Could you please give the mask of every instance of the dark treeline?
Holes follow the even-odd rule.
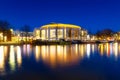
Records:
[[[30,26],[29,25],[25,25],[21,27],[21,31],[23,31],[25,35],[24,35],[26,38],[26,42],[27,40],[28,35],[29,36],[28,32],[30,32]],[[22,35],[23,37],[23,32]]]
[[[0,37],[4,39],[1,39],[4,41],[6,35],[8,35],[10,37],[11,36],[10,31],[11,25],[6,21],[4,21],[0,20],[0,32],[3,36]]]
[[[94,34],[99,38],[99,37],[105,39],[103,38],[109,37],[113,37],[115,35],[113,34],[117,32],[115,32],[110,29],[103,29],[105,30],[98,31]],[[0,20],[0,32],[3,32],[3,37],[6,33],[6,32],[12,28],[13,28],[11,24],[10,23],[6,21]],[[28,36],[27,33],[30,32],[30,26],[28,25],[23,25],[25,26],[21,26],[20,31],[22,31],[26,33],[26,38]]]
[[[12,35],[11,35],[11,29],[14,29],[14,27],[8,21],[0,20],[0,32],[4,36],[2,37],[3,38],[2,41],[4,41],[5,38],[4,38],[6,36],[8,37],[11,38]],[[30,32],[30,26],[26,25],[20,27],[20,31],[23,31],[25,35],[25,37],[29,36],[29,35],[27,35],[28,32]],[[0,38],[1,38],[1,37]],[[1,40],[1,39],[0,39]],[[8,41],[9,41],[9,40]]]
[[[106,29],[99,31],[95,34],[99,40],[101,37],[101,39],[105,39],[114,37],[114,34],[117,32],[115,32],[110,29]]]
[[[13,29],[14,28],[8,21],[0,20],[0,31],[3,31],[8,30],[12,28]],[[20,29],[19,27],[20,31],[29,32],[30,30],[30,26],[28,25],[23,25],[25,26],[21,26]],[[17,27],[16,25],[15,27]]]

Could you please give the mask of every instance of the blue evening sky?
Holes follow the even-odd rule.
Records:
[[[6,20],[10,23],[16,28],[14,29],[19,29],[21,25],[22,26],[26,24],[31,26],[31,30],[32,30],[36,27],[39,27],[45,24],[47,24],[51,22],[65,23],[74,24],[78,25],[88,30],[93,33],[98,32],[96,31],[108,28],[109,28],[115,31],[120,31],[120,1],[118,0],[0,0],[0,20]]]

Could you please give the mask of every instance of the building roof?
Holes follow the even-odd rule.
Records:
[[[80,26],[69,24],[56,23],[53,23],[49,24],[41,26],[41,28],[82,28]]]

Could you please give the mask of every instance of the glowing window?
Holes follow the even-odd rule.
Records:
[[[56,30],[55,29],[51,29],[50,32],[50,37],[51,39],[55,39],[56,37]]]
[[[41,38],[44,39],[45,39],[45,30],[42,30],[41,33]]]

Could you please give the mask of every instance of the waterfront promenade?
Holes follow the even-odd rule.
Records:
[[[0,42],[0,45],[21,45],[26,44],[39,45],[65,45],[78,44],[93,44],[98,43],[96,44],[103,43],[107,43],[118,42],[120,41],[99,41],[101,40],[97,41],[79,41],[81,40],[73,41],[35,41],[37,40],[30,42],[11,42],[13,41],[5,42]]]

